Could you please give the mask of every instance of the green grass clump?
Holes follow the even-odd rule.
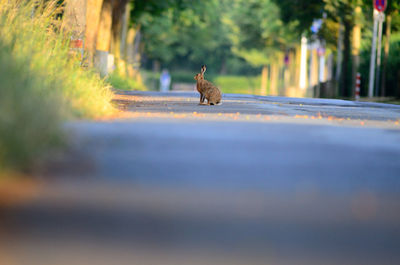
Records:
[[[61,143],[62,133],[60,124],[62,115],[63,103],[60,97],[57,93],[48,93],[42,85],[41,77],[30,70],[28,60],[17,60],[13,57],[10,47],[4,46],[0,39],[0,81],[0,123],[0,171],[7,169],[26,169],[32,163],[35,158],[40,158],[45,152]]]
[[[107,81],[112,87],[116,89],[127,90],[134,90],[145,91],[147,90],[146,86],[142,84],[136,80],[131,78],[122,76],[122,75],[117,72],[114,72],[108,76]]]
[[[260,77],[256,77],[250,76],[252,77],[244,76],[216,76],[213,81],[217,87],[218,86],[221,89],[223,93],[230,93],[251,94],[259,94],[260,90],[261,83],[261,79]]]
[[[34,162],[60,143],[63,136],[61,125],[66,118],[81,117],[97,118],[108,114],[114,110],[110,102],[112,94],[105,82],[100,79],[97,74],[81,67],[79,62],[69,49],[69,34],[61,29],[61,21],[56,19],[58,12],[57,1],[45,1],[46,4],[37,4],[37,1],[22,0],[16,1],[0,0],[0,149],[0,170],[11,169],[21,170],[29,168]]]

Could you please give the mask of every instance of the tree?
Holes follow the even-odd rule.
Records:
[[[150,58],[154,60],[163,62],[165,64],[187,66],[191,68],[196,64],[196,71],[203,64],[215,65],[211,69],[222,71],[226,62],[232,54],[230,50],[230,41],[228,37],[228,26],[222,23],[224,11],[226,7],[224,1],[211,0],[207,0],[192,5],[191,8],[181,9],[170,8],[163,11],[160,15],[155,17],[148,13],[144,13],[139,21],[142,27],[145,54]]]
[[[391,35],[391,29],[392,25],[398,30],[400,30],[400,18],[399,13],[400,7],[400,3],[397,2],[393,0],[388,0],[388,4],[386,12],[386,27],[385,36],[384,53],[383,66],[381,82],[381,96],[386,96],[386,77],[387,67],[389,56],[389,51]],[[394,19],[393,24],[392,22]]]
[[[353,77],[350,71],[350,65],[352,61],[351,54],[351,36],[355,22],[354,10],[362,3],[358,0],[324,0],[325,5],[325,9],[328,13],[329,18],[342,25],[344,29],[343,35],[344,45],[343,54],[342,69],[342,73],[339,80],[339,95],[346,97],[350,97],[352,94],[352,89],[350,85],[355,77]]]
[[[232,28],[231,39],[233,47],[232,49],[235,54],[243,58],[249,63],[255,67],[262,66],[262,86],[261,88],[262,94],[266,93],[267,77],[268,71],[267,66],[271,65],[271,89],[270,93],[276,94],[276,82],[278,71],[277,67],[283,60],[283,52],[294,46],[295,38],[295,29],[298,25],[297,21],[289,22],[285,25],[280,18],[280,10],[278,6],[270,0],[236,0],[233,3],[231,16],[229,22]]]
[[[323,0],[274,0],[274,3],[280,8],[281,20],[286,24],[295,23],[295,33],[296,31],[299,38],[303,33],[308,31],[314,19],[320,18],[323,10]]]
[[[101,11],[103,3],[103,0],[87,0],[86,13],[86,20],[85,43],[85,48],[88,54],[88,61],[90,65],[93,63],[93,58],[96,48],[97,35],[97,31],[99,26],[100,18]]]

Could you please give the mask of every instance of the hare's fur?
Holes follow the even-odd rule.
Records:
[[[205,99],[207,99],[208,105],[213,105],[220,104],[221,102],[222,94],[220,90],[214,85],[210,82],[204,79],[204,72],[206,71],[206,67],[204,64],[201,69],[201,72],[197,74],[194,78],[197,82],[196,86],[197,90],[200,94],[200,104],[203,104]]]

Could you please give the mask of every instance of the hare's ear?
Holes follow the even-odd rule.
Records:
[[[203,75],[206,71],[206,65],[203,65],[201,68],[201,72]]]

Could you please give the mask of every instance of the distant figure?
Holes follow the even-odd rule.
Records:
[[[171,81],[171,77],[168,71],[169,70],[164,69],[161,74],[160,79],[160,90],[161,92],[165,92],[169,91],[169,89]]]

